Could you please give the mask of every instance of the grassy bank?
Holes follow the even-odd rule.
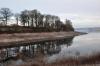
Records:
[[[40,33],[21,33],[7,34],[0,34],[0,48],[1,48],[5,47],[3,48],[8,47],[13,46],[11,47],[20,46],[26,44],[28,44],[30,42],[36,42],[50,40],[54,40],[66,38],[75,36],[83,34],[84,34],[86,33],[74,32],[44,32]],[[22,45],[20,45],[20,44],[21,44]]]

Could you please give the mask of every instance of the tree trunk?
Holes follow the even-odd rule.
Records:
[[[18,24],[18,18],[16,19],[17,21],[17,26]]]
[[[7,17],[5,23],[7,26]]]
[[[28,28],[29,26],[29,20],[28,22]]]
[[[31,21],[31,25],[33,28],[33,17]]]

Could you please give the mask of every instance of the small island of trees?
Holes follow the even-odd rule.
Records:
[[[46,14],[42,14],[37,10],[36,9],[32,10],[24,10],[19,13],[13,14],[15,13],[11,13],[13,12],[8,8],[1,8],[0,11],[0,33],[6,33],[4,32],[9,33],[15,33],[30,32],[53,32],[68,31],[74,31],[74,29],[72,25],[72,22],[70,20],[66,19],[65,22],[62,22],[60,19],[60,17],[54,15]],[[10,20],[13,16],[16,21],[15,25],[14,23],[13,25],[9,20]],[[8,22],[10,22],[11,25],[8,25]],[[20,21],[20,25],[19,23]]]

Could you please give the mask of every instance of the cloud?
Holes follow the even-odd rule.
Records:
[[[62,13],[64,14],[59,14],[57,15],[61,17],[60,18],[64,21],[66,18],[71,20],[74,26],[74,27],[78,28],[76,27],[95,27],[100,26],[100,16],[99,15],[95,15],[81,14],[76,14],[72,13],[74,14],[70,13],[72,14],[67,13],[69,14],[65,13],[66,14]]]
[[[96,26],[100,26],[100,19],[99,21],[100,17],[100,0],[0,0],[0,8],[3,7],[7,7],[12,9],[14,13],[19,12],[25,9],[31,9],[29,10],[36,9],[40,11],[40,12],[48,14],[52,14],[60,16],[63,21],[64,21],[65,18],[67,18],[71,20],[72,20],[74,27],[86,27],[90,26],[88,27]]]

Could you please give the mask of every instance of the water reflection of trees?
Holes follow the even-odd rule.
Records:
[[[57,40],[44,41],[31,43],[27,46],[22,46],[9,48],[1,49],[0,52],[0,62],[2,59],[6,59],[10,58],[15,57],[20,53],[24,55],[25,56],[30,57],[34,57],[39,54],[47,55],[51,55],[59,53],[61,50],[61,45],[65,45],[68,46],[66,47],[71,46],[72,42],[72,41],[74,37],[69,37],[71,38],[68,38]]]

